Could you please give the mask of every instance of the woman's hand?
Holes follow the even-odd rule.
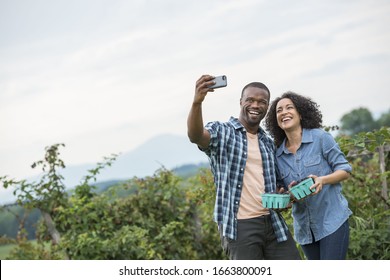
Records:
[[[322,190],[323,186],[323,181],[322,177],[319,177],[315,175],[309,175],[308,177],[312,178],[314,180],[314,184],[310,187],[311,190],[315,189],[315,191],[310,195],[315,195],[319,193]]]

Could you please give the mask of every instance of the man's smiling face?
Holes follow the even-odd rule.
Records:
[[[264,89],[256,87],[247,87],[243,93],[240,103],[241,109],[239,119],[240,121],[247,130],[247,131],[256,133],[258,129],[260,122],[265,116],[267,112],[269,104],[269,93]]]

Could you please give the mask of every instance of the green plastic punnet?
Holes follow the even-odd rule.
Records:
[[[262,201],[263,207],[268,208],[276,208],[278,209],[282,208],[286,208],[288,206],[290,199],[290,195],[288,194],[277,194],[266,193],[262,194]]]
[[[314,180],[311,178],[307,178],[291,188],[290,191],[294,196],[297,199],[301,199],[309,195],[314,192],[315,192],[315,189],[310,189],[310,187],[314,184]]]

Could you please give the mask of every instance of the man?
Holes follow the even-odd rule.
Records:
[[[293,239],[281,215],[273,210],[267,209],[262,206],[261,193],[276,191],[277,172],[273,141],[268,137],[260,126],[260,122],[266,115],[270,99],[270,92],[264,84],[257,82],[250,83],[243,88],[240,101],[240,114],[238,119],[231,117],[228,122],[210,122],[204,128],[202,112],[202,104],[207,94],[215,90],[210,88],[214,83],[213,76],[203,75],[196,83],[195,95],[187,122],[189,139],[205,152],[209,158],[216,188],[216,198],[214,212],[214,219],[219,229],[223,248],[230,259],[301,259]]]

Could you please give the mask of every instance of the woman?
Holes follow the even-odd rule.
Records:
[[[348,218],[352,213],[345,198],[341,193],[342,187],[340,182],[348,178],[352,169],[338,145],[330,134],[322,129],[322,115],[317,104],[309,98],[300,95],[292,92],[286,92],[271,104],[266,120],[266,127],[273,137],[277,147],[276,156],[281,175],[285,185],[291,187],[294,183],[307,177],[311,177],[315,182],[311,189],[315,188],[315,192],[309,196],[293,203],[294,233],[296,241],[300,244],[306,257],[311,260],[329,259],[338,260],[346,258],[349,241],[349,229]]]

